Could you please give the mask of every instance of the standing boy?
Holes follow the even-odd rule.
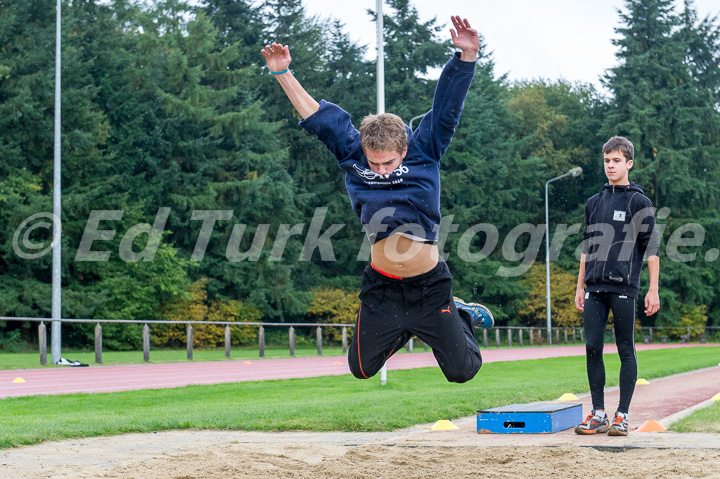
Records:
[[[637,184],[629,182],[628,175],[633,165],[634,147],[630,141],[622,137],[613,137],[603,147],[604,169],[608,182],[602,191],[588,199],[585,209],[584,245],[581,260],[575,300],[576,308],[583,313],[583,322],[586,341],[586,360],[593,410],[574,431],[579,434],[606,433],[616,436],[626,436],[628,432],[628,412],[637,377],[637,362],[634,343],[635,311],[643,259],[647,253],[650,284],[644,303],[646,315],[654,315],[660,308],[658,292],[659,262],[658,252],[659,240],[655,226],[653,205]],[[621,363],[619,382],[620,396],[618,407],[611,425],[605,412],[604,401],[605,371],[603,359],[604,334],[610,310],[613,314],[617,348]]]
[[[389,357],[399,350],[414,335],[431,347],[437,361],[449,382],[464,382],[473,378],[483,363],[474,334],[474,325],[493,326],[492,314],[482,305],[454,300],[451,290],[451,275],[445,262],[438,256],[437,233],[440,222],[440,161],[452,140],[474,72],[479,44],[478,33],[461,17],[451,17],[455,30],[451,29],[453,44],[460,49],[445,66],[437,85],[432,107],[413,133],[396,115],[386,114],[365,116],[359,131],[352,125],[349,114],[337,106],[324,100],[318,103],[306,92],[289,70],[291,60],[289,47],[274,43],[261,50],[269,68],[302,118],[300,126],[323,142],[338,160],[339,167],[345,171],[345,183],[354,211],[360,218],[372,244],[370,265],[365,268],[360,296],[361,302],[348,358],[351,371],[357,378],[368,378],[377,373]]]

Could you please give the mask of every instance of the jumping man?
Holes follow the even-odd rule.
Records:
[[[414,132],[397,116],[389,113],[364,117],[359,131],[352,125],[350,115],[338,106],[324,100],[318,103],[307,93],[289,70],[291,59],[288,45],[268,44],[262,51],[269,68],[302,118],[300,126],[323,142],[338,160],[339,167],[345,171],[345,183],[354,211],[360,218],[371,245],[371,264],[365,268],[360,296],[361,303],[348,357],[351,372],[358,378],[368,378],[376,374],[387,360],[415,335],[429,346],[448,381],[461,383],[472,379],[481,367],[482,359],[474,334],[474,326],[491,327],[494,323],[492,315],[485,306],[454,299],[451,290],[452,278],[446,263],[439,257],[437,234],[440,222],[440,161],[452,140],[474,72],[479,45],[478,32],[459,16],[451,18],[455,29],[450,30],[453,44],[462,51],[455,53],[444,68],[437,85],[432,108],[424,117]]]

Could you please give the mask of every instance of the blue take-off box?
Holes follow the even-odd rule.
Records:
[[[535,404],[513,404],[501,407],[477,411],[477,433],[553,433],[574,427],[582,422],[582,404],[577,404],[533,403]]]

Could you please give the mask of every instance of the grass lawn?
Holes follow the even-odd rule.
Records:
[[[518,402],[529,402],[555,399],[565,392],[587,392],[585,357],[575,357],[492,363],[486,364],[475,379],[465,384],[447,383],[438,367],[391,372],[388,386],[382,387],[377,379],[362,381],[346,376],[267,381],[111,393],[9,398],[0,400],[0,448],[38,443],[47,440],[190,428],[205,429],[348,431],[386,431],[418,424],[473,415],[476,410]],[[649,379],[716,365],[720,347],[638,351],[641,377]],[[609,387],[617,384],[619,365],[617,354],[608,354],[605,359]]]
[[[720,433],[720,400],[711,406],[697,411],[685,418],[673,424],[669,427],[669,431],[680,432],[691,432]]]

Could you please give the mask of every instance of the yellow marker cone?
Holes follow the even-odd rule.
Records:
[[[16,383],[24,383],[26,382],[23,378],[19,377],[17,377],[11,382]]]
[[[646,385],[650,384],[647,380],[643,378],[640,378],[636,380],[636,385]]]
[[[455,430],[459,429],[458,427],[454,425],[451,421],[447,420],[439,420],[429,429],[434,430]]]
[[[711,398],[711,401],[720,401],[720,393],[717,394]]]
[[[655,420],[649,420],[645,422],[639,427],[635,430],[638,432],[658,432],[667,431],[667,427],[664,426]]]
[[[336,361],[335,360],[334,365],[341,365],[341,362],[340,361]]]
[[[579,400],[579,398],[573,394],[571,393],[564,393],[559,399],[558,397],[558,401],[572,401]]]
[[[250,361],[247,360],[243,362],[243,364],[247,365],[252,364],[251,361]]]

